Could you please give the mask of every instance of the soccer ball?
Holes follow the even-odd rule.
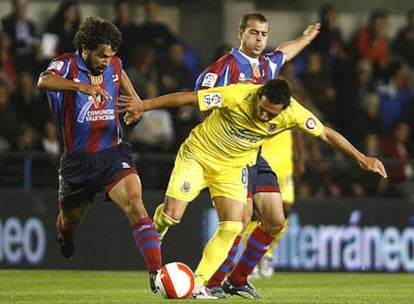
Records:
[[[163,298],[168,299],[185,299],[191,296],[195,283],[195,276],[190,268],[186,264],[179,262],[170,262],[172,263],[165,264],[160,270],[155,280],[155,284]]]

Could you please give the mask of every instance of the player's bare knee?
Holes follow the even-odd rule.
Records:
[[[76,216],[72,214],[70,215],[64,215],[61,219],[63,228],[68,231],[72,231],[77,229],[80,225],[82,221],[82,217],[80,216]]]
[[[260,225],[261,227],[267,234],[275,236],[276,235],[286,226],[286,219],[282,219],[284,220],[270,221],[265,221],[267,220],[262,221]]]

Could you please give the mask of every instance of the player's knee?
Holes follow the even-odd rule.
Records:
[[[281,232],[287,225],[287,220],[283,218],[283,219],[268,221],[262,221],[260,225],[261,227],[267,234],[275,236]]]
[[[160,204],[155,210],[154,219],[155,224],[161,226],[172,226],[176,225],[180,223],[180,220],[175,219],[170,216],[164,212],[164,204]]]

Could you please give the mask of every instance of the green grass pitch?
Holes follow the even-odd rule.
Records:
[[[154,295],[150,292],[147,273],[140,271],[64,271],[22,270],[0,270],[0,303],[5,304],[35,303],[44,304],[51,303],[55,304],[100,303],[104,304],[115,303],[160,303],[177,302],[177,300],[163,300],[160,295]],[[289,303],[299,304],[308,303],[319,303],[332,304],[341,303],[358,304],[362,303],[373,304],[414,304],[414,274],[352,273],[307,273],[277,272],[271,279],[259,279],[251,281],[263,298],[259,300],[249,300],[238,298],[214,301],[229,303],[276,303],[280,304]],[[197,300],[182,300],[187,302]]]

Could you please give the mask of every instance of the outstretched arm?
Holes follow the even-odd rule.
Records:
[[[355,159],[363,170],[370,171],[378,174],[385,178],[387,177],[386,171],[382,162],[376,158],[368,157],[362,153],[340,134],[336,131],[329,127],[325,127],[323,132],[319,137],[321,140],[331,145],[343,153]]]
[[[123,95],[119,97],[119,101],[117,104],[119,108],[117,112],[120,113],[127,113],[126,116],[125,121],[127,125],[137,121],[136,117],[140,117],[143,112],[156,109],[168,107],[178,107],[183,105],[192,104],[196,105],[198,101],[197,91],[192,91],[190,92],[181,92],[173,93],[141,101],[137,101],[135,97],[127,96]]]
[[[285,61],[289,61],[292,59],[309,44],[310,44],[313,39],[319,34],[320,28],[320,23],[315,23],[310,25],[304,30],[303,34],[294,40],[287,41],[278,46],[277,49],[284,53],[286,57]]]

